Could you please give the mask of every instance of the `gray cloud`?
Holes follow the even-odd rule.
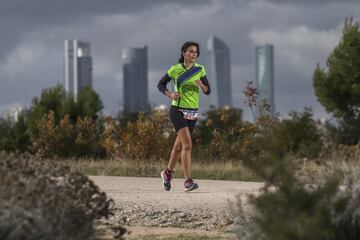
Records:
[[[184,41],[191,40],[198,41],[202,46],[202,54],[198,62],[206,64],[206,40],[212,35],[216,35],[225,41],[231,49],[232,67],[232,75],[234,102],[237,107],[245,108],[245,115],[249,118],[249,112],[243,102],[242,91],[246,81],[254,80],[255,73],[254,58],[256,44],[268,42],[275,45],[275,84],[277,110],[286,115],[289,110],[301,110],[305,106],[312,106],[317,116],[324,116],[324,110],[317,102],[312,89],[312,71],[318,62],[324,64],[329,53],[339,40],[342,25],[346,16],[354,15],[354,19],[359,19],[358,11],[360,3],[353,1],[342,3],[334,1],[304,1],[300,4],[292,1],[244,1],[161,1],[104,1],[85,1],[65,2],[38,0],[32,2],[15,0],[0,4],[0,29],[2,36],[0,47],[0,106],[6,106],[15,102],[28,104],[34,95],[39,95],[42,89],[62,82],[63,39],[76,38],[90,41],[94,65],[94,87],[100,94],[104,101],[107,112],[115,112],[122,100],[122,79],[121,52],[123,48],[146,45],[149,47],[149,90],[150,102],[154,104],[169,103],[157,90],[156,83],[169,66],[177,62],[179,55],[179,48]]]
[[[83,0],[73,1],[69,0],[59,1],[37,0],[28,1],[26,0],[6,0],[1,4],[0,13],[2,17],[22,17],[25,19],[32,19],[32,21],[38,21],[43,20],[47,22],[59,21],[60,19],[64,20],[68,17],[76,17],[96,15],[103,15],[119,13],[133,13],[138,14],[144,11],[150,10],[163,5],[180,5],[183,7],[190,7],[189,3],[184,5],[184,1],[178,0],[174,0],[170,1],[166,0],[154,0],[150,1],[146,0],[120,0],[122,1],[114,0],[108,0],[104,1],[94,0]],[[196,0],[191,2],[191,6],[197,6],[205,1]]]
[[[134,14],[138,15],[164,5],[171,6],[184,5],[181,7],[189,7],[180,0],[166,1],[168,0],[134,0],[108,0],[104,1],[94,0],[79,0],[73,1],[69,0],[59,1],[37,0],[28,1],[26,0],[3,0],[0,4],[0,30],[6,30],[6,34],[2,35],[0,50],[0,57],[6,55],[10,49],[17,45],[25,33],[29,31],[38,31],[59,26],[88,24],[94,16],[102,16],[118,14]],[[191,6],[196,6],[204,1],[199,0],[193,0]]]

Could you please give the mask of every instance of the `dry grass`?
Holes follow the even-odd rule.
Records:
[[[126,176],[149,177],[158,177],[161,170],[166,166],[166,162],[153,162],[147,163],[144,161],[128,161],[112,159],[102,160],[96,160],[82,159],[80,160],[65,160],[64,163],[72,168],[70,169],[76,170],[87,175],[117,176]],[[192,175],[197,179],[231,180],[244,181],[259,181],[259,178],[256,177],[239,162],[215,162],[211,163],[199,162],[194,162],[192,165]],[[178,164],[175,173],[175,177],[182,177],[182,169],[180,164]]]
[[[100,160],[86,159],[68,159],[63,162],[71,168],[87,175],[118,176],[158,177],[160,172],[166,165],[166,161],[141,161],[118,159],[104,159]],[[345,147],[335,151],[329,156],[322,159],[307,159],[295,160],[296,171],[297,176],[307,182],[316,182],[320,179],[324,179],[324,177],[339,174],[345,175],[345,168],[360,169],[360,145]],[[217,161],[207,162],[194,159],[191,169],[193,177],[197,179],[231,180],[242,181],[262,181],[257,177],[242,164],[241,161]],[[182,168],[180,162],[176,167],[175,177],[182,178]]]

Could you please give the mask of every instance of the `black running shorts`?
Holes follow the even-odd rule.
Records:
[[[190,120],[184,119],[183,114],[176,106],[171,106],[170,111],[170,118],[177,133],[181,128],[188,127],[189,127],[190,135],[193,131],[197,120]]]

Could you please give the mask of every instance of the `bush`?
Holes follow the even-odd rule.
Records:
[[[175,137],[175,134],[169,120],[167,111],[155,110],[146,115],[142,113],[140,113],[135,121],[128,121],[124,127],[116,123],[110,118],[105,119],[105,129],[103,137],[103,145],[106,149],[107,153],[118,158],[122,158],[147,161],[155,161],[164,160],[169,157]]]
[[[272,135],[263,135],[254,141],[261,146],[256,155],[250,155],[244,161],[244,165],[251,169],[254,173],[264,179],[265,185],[260,195],[256,196],[251,196],[249,201],[254,210],[250,221],[241,220],[242,224],[253,224],[251,228],[247,226],[239,226],[240,230],[237,233],[239,239],[257,239],[278,240],[287,239],[310,240],[332,240],[337,232],[335,219],[341,219],[349,200],[349,196],[340,192],[339,187],[340,180],[335,176],[313,185],[305,184],[298,180],[295,176],[294,158],[287,154],[286,148],[279,146],[277,141],[271,139]],[[245,229],[253,231],[252,233],[247,233],[247,238],[244,237]],[[238,215],[243,213],[243,211],[239,211]]]
[[[260,177],[265,181],[265,185],[260,195],[250,197],[249,201],[254,210],[250,220],[243,217],[244,210],[240,208],[238,212],[241,224],[237,233],[238,238],[244,240],[255,239],[278,240],[287,239],[310,240],[320,240],[359,239],[359,232],[360,214],[358,214],[360,206],[360,190],[354,191],[352,186],[347,183],[345,192],[340,189],[341,175],[332,174],[330,177],[321,179],[311,184],[305,183],[296,178],[295,171],[295,157],[289,153],[288,146],[278,139],[276,132],[282,124],[275,121],[272,127],[261,127],[257,137],[255,136],[243,163],[256,175]],[[262,123],[259,118],[257,124]],[[265,121],[266,124],[272,121]],[[358,150],[354,147],[353,151]]]
[[[200,120],[197,127],[196,127],[192,136],[194,140],[193,148],[194,156],[199,159],[226,160],[230,160],[239,158],[239,138],[242,138],[242,111],[239,109],[224,107],[226,108],[212,108],[204,114],[205,118]]]
[[[94,120],[98,119],[103,108],[103,104],[101,99],[99,95],[89,86],[84,87],[79,93],[76,100],[71,93],[66,93],[62,85],[57,85],[57,86],[45,89],[43,89],[40,97],[35,97],[32,99],[31,114],[29,121],[29,127],[32,132],[36,134],[38,129],[37,126],[38,122],[43,118],[45,114],[48,114],[52,111],[54,115],[54,120],[56,125],[67,115],[71,123],[75,124],[80,116],[82,118],[88,117]]]
[[[348,203],[345,210],[341,215],[334,219],[334,224],[335,232],[333,240],[351,240],[360,239],[360,211],[359,213],[360,205],[360,188],[359,167],[354,167],[352,166],[350,170],[345,171],[341,171],[345,177],[345,181],[343,185],[344,190],[342,194],[348,197]],[[358,145],[358,149],[360,149],[360,145]]]
[[[322,147],[321,135],[317,127],[316,123],[313,119],[313,114],[311,109],[305,108],[303,112],[296,112],[294,111],[289,113],[290,119],[286,119],[280,122],[274,132],[276,140],[280,142],[286,149],[287,153],[293,153],[297,157],[305,158],[303,157],[313,158],[318,157]]]
[[[16,158],[11,156],[7,157],[1,155],[0,162],[0,239],[13,240],[21,239],[26,240],[52,239],[56,240],[87,239],[92,239],[94,232],[93,224],[95,219],[103,217],[108,217],[110,213],[109,209],[112,201],[107,198],[105,193],[100,191],[98,187],[87,177],[79,173],[70,171],[68,167],[65,167],[50,161],[35,161],[20,157]]]
[[[205,118],[199,121],[198,125],[196,128],[194,137],[198,143],[204,144],[208,144],[211,142],[213,134],[211,133],[215,130],[223,132],[231,131],[232,128],[239,128],[243,125],[242,120],[242,111],[239,109],[231,108],[227,107],[223,108],[216,108],[212,107],[209,111],[205,112],[204,116]]]
[[[60,123],[56,125],[55,113],[50,110],[50,114],[45,114],[41,120],[37,122],[37,131],[33,132],[31,136],[34,150],[43,157],[59,157],[64,158],[68,157],[97,156],[101,156],[104,154],[104,150],[100,144],[100,137],[101,137],[98,124],[94,120],[89,117],[79,117],[75,125],[71,122],[68,115],[61,119]]]

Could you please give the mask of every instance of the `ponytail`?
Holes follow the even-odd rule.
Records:
[[[184,61],[184,57],[181,53],[181,56],[178,62],[179,63],[183,63]]]
[[[182,45],[181,50],[181,55],[179,60],[178,63],[182,63],[184,62],[184,58],[183,53],[186,52],[187,48],[191,46],[195,46],[196,47],[198,52],[197,57],[201,56],[200,55],[200,45],[198,43],[190,41],[189,41],[187,42],[186,42]]]

